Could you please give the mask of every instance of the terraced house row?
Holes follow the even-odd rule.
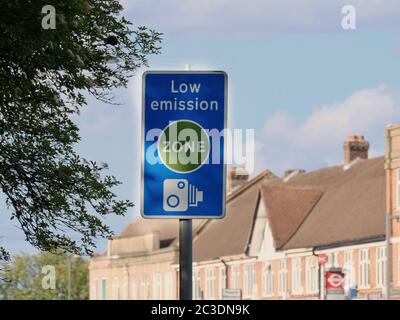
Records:
[[[223,288],[240,289],[242,299],[324,299],[324,283],[322,275],[327,267],[342,267],[345,274],[345,289],[358,288],[357,298],[366,299],[396,298],[400,296],[400,223],[395,219],[384,219],[387,212],[393,217],[400,215],[400,125],[387,125],[386,132],[387,151],[384,156],[368,159],[369,143],[361,136],[349,136],[344,145],[344,163],[308,172],[301,170],[288,170],[283,177],[277,177],[267,170],[250,180],[244,168],[234,168],[229,171],[228,184],[230,191],[227,198],[227,214],[223,220],[194,220],[193,225],[193,298],[198,299],[221,299]],[[148,220],[138,219],[127,226],[119,236],[109,241],[106,253],[90,259],[90,299],[178,299],[178,222],[173,220]],[[326,254],[328,259],[327,265],[319,267],[318,255]],[[386,230],[390,233],[390,243],[386,241]],[[389,270],[390,286],[386,285]],[[385,221],[390,221],[390,229],[385,225]]]

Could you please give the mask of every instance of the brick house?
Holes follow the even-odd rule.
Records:
[[[140,218],[126,226],[120,235],[109,241],[106,252],[102,255],[95,256],[90,260],[89,271],[90,299],[98,300],[113,299],[176,299],[178,295],[178,234],[179,226],[177,220],[156,220],[152,219],[146,220]],[[235,168],[229,172],[229,178],[228,185],[231,190],[227,197],[227,208],[237,208],[231,203],[236,203],[237,196],[241,194],[243,190],[252,189],[252,202],[253,204],[261,182],[274,177],[268,170],[264,172],[250,182],[246,183],[248,176],[241,168]],[[245,213],[245,219],[233,219],[228,215],[224,220],[193,220],[193,229],[194,243],[196,243],[196,238],[201,232],[212,230],[211,221],[223,221],[227,223],[233,220],[240,234],[246,235],[242,230],[242,223],[246,221],[249,233],[252,220],[252,210],[246,210],[249,201],[241,204],[241,208]],[[194,244],[194,256],[197,252]],[[251,188],[255,183],[256,187]],[[233,252],[236,248],[232,247]]]
[[[400,125],[388,125],[386,128],[386,135],[387,146],[385,156],[386,186],[387,199],[386,204],[387,213],[388,213],[392,216],[400,216]],[[391,237],[390,241],[392,245],[391,255],[392,259],[391,258],[392,282],[394,289],[393,295],[400,295],[400,225],[399,221],[391,220],[390,229]]]
[[[324,253],[329,257],[327,267],[342,267],[346,275],[346,290],[357,286],[359,293],[358,298],[381,299],[386,293],[385,288],[386,270],[385,213],[400,214],[400,127],[391,125],[386,129],[387,147],[386,156],[368,159],[368,143],[363,136],[351,136],[344,142],[344,164],[308,172],[301,170],[289,170],[283,178],[278,178],[268,171],[264,172],[247,182],[242,171],[231,171],[230,180],[241,174],[237,181],[228,184],[236,188],[228,194],[226,218],[219,220],[195,220],[193,229],[193,299],[221,299],[222,288],[239,288],[243,299],[318,299],[324,296],[322,275],[324,270],[319,270],[317,255]],[[169,220],[144,220],[140,219],[128,226],[119,237],[110,241],[105,255],[94,257],[90,263],[90,299],[176,299],[178,291],[178,244],[177,240],[178,222]],[[391,253],[392,297],[397,295],[400,290],[400,223],[392,220]]]

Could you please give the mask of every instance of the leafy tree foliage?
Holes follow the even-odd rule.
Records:
[[[77,254],[91,254],[95,238],[111,236],[111,230],[104,223],[104,216],[110,214],[123,215],[132,204],[129,200],[119,200],[112,190],[120,182],[114,177],[103,173],[107,165],[84,159],[76,153],[75,148],[80,139],[78,127],[70,118],[86,105],[86,97],[91,95],[104,102],[114,103],[112,93],[115,88],[126,86],[130,76],[140,67],[147,64],[148,55],[159,53],[161,34],[143,27],[135,27],[121,15],[122,7],[117,0],[1,0],[0,19],[0,187],[11,213],[11,219],[16,219],[26,236],[26,240],[43,251],[53,251],[59,249]],[[42,8],[45,4],[56,7],[56,30],[46,30],[42,28]],[[8,255],[4,248],[0,248],[0,258],[7,259]]]
[[[53,254],[45,252],[35,255],[20,255],[13,258],[12,264],[7,264],[3,262],[0,275],[0,300],[20,300],[24,299],[31,300],[64,300],[68,299],[68,278],[70,274],[70,296],[71,300],[85,300],[89,298],[88,285],[88,262],[82,258],[76,258],[71,255],[63,254]],[[54,275],[54,288],[48,285],[52,284],[48,278]]]

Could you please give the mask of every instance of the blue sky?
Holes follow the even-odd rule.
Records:
[[[384,128],[386,124],[400,122],[399,90],[400,86],[400,35],[399,30],[400,3],[391,0],[335,1],[330,2],[310,0],[228,1],[129,0],[125,1],[126,9],[123,14],[137,25],[146,25],[164,33],[161,55],[150,58],[151,69],[182,69],[184,64],[190,63],[193,69],[215,69],[227,71],[229,78],[229,124],[231,128],[256,129],[256,173],[267,168],[280,175],[285,169],[300,168],[310,170],[329,165],[339,164],[342,160],[342,143],[348,134],[364,134],[371,144],[371,156],[382,155],[384,151]],[[115,96],[122,106],[104,105],[92,99],[77,121],[81,129],[82,143],[77,147],[84,157],[109,163],[109,173],[116,175],[124,184],[115,190],[121,197],[133,200],[136,205],[125,217],[110,217],[107,221],[117,233],[139,214],[140,153],[140,94],[141,82],[141,70],[131,80],[127,89],[120,89]],[[0,224],[0,243],[13,253],[33,251],[15,224],[8,221],[5,208]],[[346,31],[341,28],[341,5],[354,4],[357,16],[357,30]],[[98,252],[104,249],[105,241],[99,240]]]

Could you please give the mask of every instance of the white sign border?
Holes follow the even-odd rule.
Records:
[[[144,214],[144,163],[145,159],[144,150],[145,128],[145,87],[146,83],[145,79],[148,74],[222,74],[224,77],[224,129],[227,129],[227,113],[228,91],[228,76],[225,71],[213,70],[207,71],[203,70],[195,71],[187,71],[179,70],[175,71],[165,70],[158,70],[152,71],[150,70],[143,73],[142,78],[142,106],[141,110],[142,112],[141,149],[141,172],[140,205],[140,214],[142,218],[147,219],[223,219],[226,214],[226,170],[227,172],[226,155],[227,149],[226,136],[224,138],[223,171],[223,192],[222,215],[215,215],[211,214],[203,216],[195,215],[196,216],[188,215],[171,215],[149,214]]]

